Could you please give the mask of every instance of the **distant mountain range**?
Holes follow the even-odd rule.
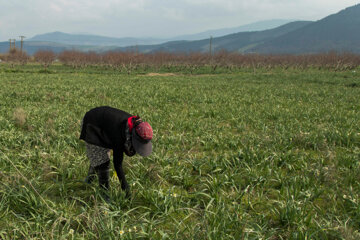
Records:
[[[140,44],[158,44],[168,40],[157,39],[153,38],[132,38],[128,37],[124,38],[115,38],[95,35],[85,34],[71,34],[60,32],[51,32],[53,33],[48,33],[34,36],[26,41],[54,42],[62,44],[73,45],[97,46],[126,46]]]
[[[72,45],[99,46],[113,46],[122,47],[136,45],[145,45],[158,44],[171,41],[184,40],[198,40],[208,38],[211,36],[216,37],[223,36],[229,34],[246,31],[260,31],[269,29],[277,27],[290,22],[293,20],[287,20],[275,19],[273,20],[263,21],[245,25],[239,27],[218,29],[214,30],[210,30],[200,33],[188,35],[179,36],[171,38],[166,39],[156,38],[133,38],[129,37],[121,38],[117,38],[102,36],[87,34],[71,34],[60,32],[54,32],[37,35],[27,40],[28,41],[55,42],[61,44]]]
[[[219,37],[231,34],[240,32],[257,31],[261,31],[270,29],[278,27],[287,23],[295,21],[295,20],[274,19],[272,20],[261,21],[241,26],[232,28],[227,28],[212,30],[210,30],[203,32],[195,34],[189,35],[178,36],[174,38],[170,39],[171,40],[175,41],[180,40],[199,40],[209,38],[210,36],[215,37]]]
[[[315,22],[307,21],[297,21],[285,24],[279,27],[268,30],[251,32],[241,32],[212,39],[212,51],[223,50],[232,51],[230,52],[269,54],[302,54],[328,52],[331,51],[360,53],[360,4],[350,7]],[[210,47],[210,43],[209,39],[194,41],[183,41],[169,42],[157,45],[137,46],[140,51],[145,52],[167,51],[168,52],[192,52],[197,51],[204,52],[208,52]],[[132,49],[131,48],[119,48],[118,50],[123,50]]]
[[[56,52],[60,52],[67,49],[75,49],[83,51],[96,51],[101,52],[110,50],[121,51],[128,51],[153,52],[163,51],[172,52],[208,52],[210,48],[210,37],[211,35],[212,51],[224,50],[241,53],[278,54],[301,54],[327,52],[331,51],[360,53],[360,4],[350,7],[317,21],[305,21],[273,20],[255,23],[235,28],[213,30],[191,35],[182,36],[169,39],[143,38],[115,38],[92,35],[76,34],[69,34],[58,32],[49,33],[36,36],[24,42],[24,48],[30,55],[40,49],[48,49]],[[0,42],[0,52],[5,52],[9,50],[8,42]]]
[[[211,40],[212,44],[212,50],[215,51],[224,49],[225,50],[233,52],[251,52],[251,49],[256,46],[263,43],[277,38],[278,37],[286,34],[301,28],[313,22],[305,21],[297,21],[295,22],[289,23],[279,27],[269,30],[260,31],[235,33],[221,37],[214,38]],[[156,45],[142,45],[135,47],[141,52],[155,52],[159,51],[174,52],[208,52],[210,48],[210,39],[208,39],[193,41],[177,41],[167,42],[162,44]],[[124,48],[119,48],[116,50],[125,51],[130,50],[134,50],[134,47],[126,47]]]
[[[211,36],[216,37],[238,32],[247,31],[258,31],[270,29],[282,25],[291,21],[292,20],[275,19],[273,20],[261,21],[233,28],[227,28],[211,30],[196,34],[179,36],[166,39],[156,38],[132,38],[128,37],[124,38],[117,38],[102,36],[87,34],[71,34],[60,32],[55,32],[40,34],[28,39],[24,43],[24,48],[27,53],[31,55],[41,49],[51,50],[55,52],[60,52],[65,50],[74,49],[82,51],[93,51],[102,52],[117,49],[120,47],[133,46],[126,49],[134,49],[138,46],[147,45],[152,45],[181,40],[197,40],[207,38]],[[0,42],[0,54],[9,51],[9,42]],[[17,47],[19,44],[17,41]]]
[[[335,51],[360,53],[360,4],[348,8],[337,13],[324,18],[316,22],[307,25],[302,28],[293,31],[274,39],[267,41],[252,48],[250,51],[262,53],[288,53],[292,54],[325,52],[335,50]]]

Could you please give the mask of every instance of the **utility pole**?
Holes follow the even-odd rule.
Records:
[[[24,38],[27,38],[24,36],[19,36],[21,40],[21,54],[23,50],[23,42]]]
[[[210,36],[209,49],[210,62],[212,62],[212,36]]]
[[[16,39],[12,39],[13,41],[13,49],[16,49],[16,44],[15,46]]]

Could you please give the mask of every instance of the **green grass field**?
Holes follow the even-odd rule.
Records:
[[[94,69],[76,70],[57,65],[50,67],[50,73],[43,73],[40,66],[32,65],[11,69],[2,63],[0,72],[0,239],[303,239],[360,239],[360,217],[360,70],[343,72],[320,70],[243,69],[235,73],[193,74],[180,73],[159,75],[142,73],[120,74],[115,71]],[[127,179],[131,187],[132,198],[127,201],[112,168],[111,173],[111,204],[101,201],[97,182],[89,186],[80,182],[86,177],[88,166],[84,143],[79,140],[80,122],[86,111],[94,106],[108,105],[139,115],[151,124],[154,130],[153,153],[148,157],[125,157],[124,162]]]

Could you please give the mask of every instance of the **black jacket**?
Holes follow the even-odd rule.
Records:
[[[126,139],[125,134],[126,123],[128,118],[132,116],[132,115],[128,113],[121,110],[106,106],[103,106],[92,109],[86,113],[83,119],[83,123],[81,131],[80,138],[81,139],[89,143],[106,148],[113,149],[113,160],[115,169],[120,182],[121,182],[121,188],[127,191],[127,194],[129,194],[129,187],[125,177],[122,165],[124,149],[124,144]]]
[[[83,123],[80,138],[81,139],[91,144],[115,150],[116,149],[122,149],[124,145],[125,141],[125,134],[126,122],[128,118],[132,116],[128,113],[121,110],[106,106],[103,106],[92,109],[86,113],[83,119]]]

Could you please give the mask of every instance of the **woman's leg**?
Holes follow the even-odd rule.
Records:
[[[84,181],[89,184],[95,179],[96,173],[95,169],[91,166],[89,166],[88,174]]]
[[[108,190],[109,188],[109,173],[110,161],[107,162],[95,167],[95,170],[98,177],[99,185],[99,186],[105,190]]]
[[[87,157],[89,158],[90,162],[90,166],[88,172],[88,177],[86,178],[86,182],[90,183],[94,180],[95,174],[98,176],[99,184],[103,189],[109,189],[109,170],[110,166],[109,149],[87,143],[86,142]]]

